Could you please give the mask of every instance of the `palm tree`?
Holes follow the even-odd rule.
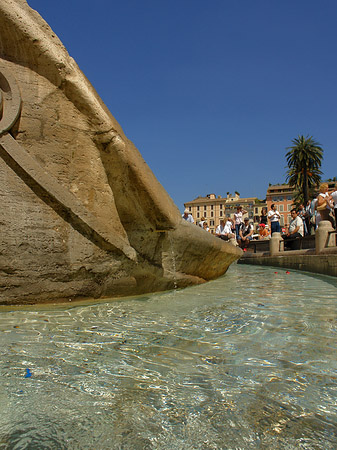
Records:
[[[305,136],[301,135],[291,141],[293,145],[287,148],[288,151],[286,155],[288,168],[287,175],[287,181],[294,189],[298,191],[296,202],[306,205],[309,198],[309,190],[312,194],[313,189],[320,183],[322,173],[320,169],[323,157],[323,150],[318,142],[315,141],[312,136]]]

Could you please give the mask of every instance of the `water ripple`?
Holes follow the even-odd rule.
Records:
[[[0,333],[2,340],[0,371],[3,381],[0,388],[0,449],[155,449],[294,449],[335,449],[337,445],[336,408],[337,374],[336,353],[337,341],[336,286],[331,279],[294,272],[289,273],[270,268],[233,265],[225,276],[213,282],[187,289],[60,310],[18,311],[0,313]]]

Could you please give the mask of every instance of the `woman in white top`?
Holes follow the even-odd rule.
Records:
[[[328,183],[322,183],[319,188],[319,193],[317,197],[317,201],[316,208],[319,213],[320,213],[321,219],[322,220],[329,220],[332,224],[333,222],[331,216],[330,218],[330,213],[332,205],[332,199],[329,193],[328,192]]]

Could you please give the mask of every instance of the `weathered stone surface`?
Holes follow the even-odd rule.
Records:
[[[0,191],[2,210],[0,221],[0,303],[25,303],[142,293],[198,283],[214,278],[225,272],[230,264],[240,256],[240,250],[213,237],[203,230],[182,221],[179,211],[146,164],[137,149],[125,136],[121,128],[51,29],[36,12],[31,9],[24,0],[2,0],[0,4]]]

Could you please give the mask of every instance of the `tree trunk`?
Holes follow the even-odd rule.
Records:
[[[304,169],[303,178],[303,190],[304,206],[306,206],[309,198],[308,193],[308,182],[307,171],[308,169],[305,165]]]

